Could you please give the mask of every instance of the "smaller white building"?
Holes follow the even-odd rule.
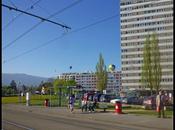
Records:
[[[70,80],[72,79],[76,81],[76,83],[82,86],[84,90],[89,91],[97,91],[96,84],[97,86],[97,78],[94,72],[87,72],[83,73],[63,73],[57,77],[60,79]],[[118,93],[121,89],[121,71],[114,71],[112,72],[108,72],[107,86],[106,91],[107,94],[114,94]]]

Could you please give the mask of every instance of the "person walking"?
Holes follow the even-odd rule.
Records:
[[[170,103],[169,102],[169,97],[167,92],[165,90],[164,92],[164,115],[166,115],[166,111],[167,107]]]
[[[86,112],[87,110],[87,103],[86,99],[82,98],[81,107],[82,113],[84,110],[84,108]]]
[[[92,112],[93,108],[92,110],[92,103],[89,99],[87,102],[87,107],[89,112]]]
[[[161,116],[161,114],[164,119],[165,117],[164,107],[165,105],[165,96],[163,92],[163,91],[160,90],[159,93],[156,98],[156,105],[157,109],[156,107],[158,114],[158,118],[162,117]]]
[[[69,100],[69,104],[70,112],[72,113],[74,109],[75,97],[74,93],[70,98]]]
[[[92,111],[95,112],[95,109],[97,105],[97,99],[94,99],[92,105]]]

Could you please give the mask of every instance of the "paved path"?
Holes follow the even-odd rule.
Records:
[[[99,122],[103,124],[107,124],[113,126],[117,125],[121,127],[132,128],[137,127],[139,127],[134,129],[141,129],[142,128],[146,130],[148,129],[151,130],[172,130],[173,128],[173,120],[168,118],[167,119],[157,118],[153,116],[146,116],[140,115],[138,116],[130,114],[124,114],[118,115],[114,113],[110,112],[97,112],[93,113],[85,112],[82,113],[80,110],[76,109],[75,109],[74,113],[70,113],[68,109],[66,108],[53,108],[37,106],[31,106],[27,107],[23,105],[3,105],[2,107],[3,109],[1,110],[8,110],[10,111],[15,110],[19,113],[26,112],[34,114],[44,115],[46,116],[50,116],[54,118],[67,118],[66,120],[70,119],[79,121],[83,120],[86,122],[93,121],[97,123]],[[2,112],[2,117],[5,118],[6,114]]]

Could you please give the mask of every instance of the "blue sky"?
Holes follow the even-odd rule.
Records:
[[[2,65],[2,69],[3,73],[22,73],[45,77],[51,77],[55,76],[64,72],[78,72],[95,71],[95,67],[98,61],[99,55],[101,52],[107,65],[112,64],[116,65],[116,70],[121,70],[121,58],[120,35],[120,12],[119,0],[83,0],[79,2],[79,3],[50,19],[54,21],[59,23],[63,23],[72,28],[71,30],[66,30],[61,27],[51,23],[46,22],[46,21],[42,23],[32,31],[15,42],[10,46],[3,50],[2,56],[2,60],[8,61]],[[9,26],[2,31],[2,47],[8,44],[15,39],[20,35],[40,21],[39,19],[23,14],[12,22]],[[28,12],[47,18],[50,15],[60,10],[77,1],[78,0],[40,0],[38,4],[34,6],[34,8],[29,10]],[[24,10],[32,5],[32,4],[38,0],[3,0],[2,3],[7,5],[14,6],[14,5],[19,9]],[[17,15],[20,13],[6,8],[2,7],[2,28]],[[67,35],[43,47],[29,53],[21,56],[13,60],[8,60],[11,58],[29,50],[38,46],[48,41],[65,34],[66,33],[69,35]],[[78,32],[72,33],[69,34],[68,33],[77,29],[98,21],[117,14],[118,15],[114,18],[87,28]],[[69,66],[73,66],[70,71]]]

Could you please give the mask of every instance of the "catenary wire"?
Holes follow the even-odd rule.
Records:
[[[51,13],[46,9],[40,5],[38,3],[37,7],[38,7],[43,10],[43,11],[49,15],[51,15]],[[59,20],[63,25],[64,23],[65,25],[65,23]],[[58,19],[54,17],[55,20],[58,20]],[[33,3],[33,0],[29,0],[32,1]]]
[[[23,33],[14,40],[9,43],[3,47],[3,51],[4,50],[8,47],[10,46],[23,37],[34,29],[42,23],[44,21],[40,21],[40,22],[36,24]],[[47,19],[49,19],[57,15],[70,8],[76,5],[82,1],[83,0],[77,0],[77,1],[71,4],[66,7],[64,7],[64,8],[49,16]]]
[[[10,4],[11,3],[16,9],[18,7],[10,0],[8,0]]]
[[[9,22],[2,28],[2,31],[5,31],[15,20],[21,16],[22,16],[23,13],[22,12],[17,15]],[[34,6],[38,4],[41,0],[37,0],[39,1],[34,2],[31,6],[26,9],[25,11],[29,11],[31,8],[32,10]]]
[[[11,10],[13,10],[24,13],[25,14],[39,19],[43,21],[46,21],[60,26],[64,28],[68,28],[71,29],[71,28],[56,22],[52,21],[53,20],[49,20],[46,18],[42,17],[38,15],[33,14],[19,9],[14,8],[10,6],[3,4],[2,5],[3,7],[8,8]]]
[[[79,28],[72,31],[64,35],[62,35],[46,42],[34,48],[29,50],[22,53],[7,60],[4,60],[3,63],[6,63],[16,59],[27,54],[37,50],[38,49],[39,49],[47,45],[52,43],[57,40],[62,38],[70,34],[78,32],[91,27],[104,22],[115,18],[120,15],[117,14],[112,16],[111,16],[95,22]]]

